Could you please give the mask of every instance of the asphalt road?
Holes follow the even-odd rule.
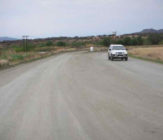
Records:
[[[0,72],[0,140],[163,140],[163,65],[153,63],[130,58],[128,62],[124,61],[108,61],[106,53],[95,53],[77,52],[75,53],[67,53],[26,64],[20,65],[16,67],[1,71]]]

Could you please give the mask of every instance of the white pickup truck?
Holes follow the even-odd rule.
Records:
[[[123,45],[119,45],[118,43],[118,45],[114,44],[115,45],[111,44],[113,45],[110,45],[108,52],[108,59],[114,61],[112,60],[117,59],[126,60],[127,62],[128,58],[128,54],[127,50]]]

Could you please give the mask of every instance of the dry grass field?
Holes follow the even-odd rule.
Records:
[[[161,62],[163,62],[163,45],[159,45],[155,46],[145,46],[133,47],[129,47],[129,54],[132,56],[138,57],[144,59],[156,61]]]

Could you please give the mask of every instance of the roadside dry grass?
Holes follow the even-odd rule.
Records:
[[[163,45],[159,45],[157,46],[145,46],[133,47],[129,47],[129,55],[135,57],[142,59],[155,61],[156,62],[163,63]]]
[[[5,49],[0,48],[0,69],[1,69],[17,65],[23,63],[28,62],[39,59],[47,57],[52,55],[57,54],[64,52],[81,51],[89,51],[89,47],[91,46],[84,46],[79,48],[77,47],[64,47],[53,46],[49,47],[46,47],[36,48],[32,51],[25,52],[17,51],[13,48],[9,48]],[[105,51],[106,49],[106,47],[95,47],[95,51]]]
[[[26,53],[24,52],[17,52],[13,49],[9,48],[10,49],[4,49],[2,50],[1,48],[0,53],[0,69],[1,69],[12,66],[16,65],[21,63],[28,62],[39,59],[50,56],[54,54],[57,54],[62,52],[66,52],[78,50],[75,48],[66,48],[56,47],[54,48],[46,48],[47,50],[44,49],[35,51],[30,51]]]

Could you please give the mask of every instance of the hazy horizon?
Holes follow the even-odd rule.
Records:
[[[161,0],[123,0],[66,0],[34,0],[36,1],[28,0],[0,0],[0,17],[1,21],[0,23],[1,31],[0,36],[7,36],[11,37],[20,38],[24,35],[28,35],[32,38],[56,37],[63,36],[73,37],[74,36],[85,36],[110,34],[115,31],[119,34],[131,33],[140,31],[147,28],[162,29],[163,27],[163,15],[162,17],[163,9],[163,1]]]

